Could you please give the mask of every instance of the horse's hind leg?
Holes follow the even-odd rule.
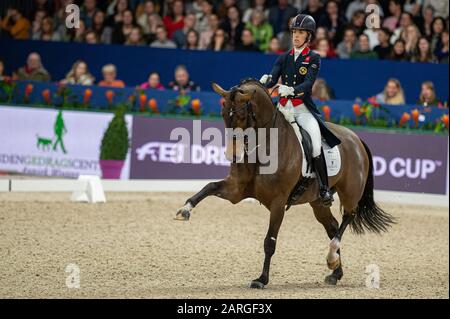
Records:
[[[243,199],[243,195],[242,192],[236,183],[233,182],[233,180],[228,178],[217,182],[213,182],[209,183],[201,190],[196,194],[190,198],[185,202],[185,205],[178,210],[175,219],[189,221],[190,213],[195,206],[206,197],[214,195],[228,200],[233,203],[237,203]]]
[[[329,284],[336,285],[338,280],[342,279],[343,273],[341,261],[341,255],[340,248],[334,246],[335,242],[333,240],[339,232],[339,226],[338,222],[334,217],[331,212],[330,208],[323,207],[321,203],[317,202],[310,203],[313,209],[316,218],[324,227],[328,236],[332,241],[330,245],[330,252],[328,253],[327,260],[328,267],[333,270],[332,274],[325,277],[325,282]]]

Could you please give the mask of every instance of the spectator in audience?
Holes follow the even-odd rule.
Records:
[[[354,29],[350,27],[346,29],[344,33],[344,37],[342,42],[338,44],[337,49],[337,53],[340,59],[349,59],[351,55],[352,54],[357,51],[359,47],[358,46],[357,42],[356,33]]]
[[[27,80],[43,82],[44,81],[50,81],[51,77],[47,70],[42,66],[41,58],[39,54],[35,52],[29,54],[26,65],[18,69],[18,70],[14,76],[14,79],[21,80]]]
[[[392,47],[390,43],[390,33],[389,29],[383,27],[380,29],[378,29],[378,40],[379,44],[374,48],[374,52],[376,52],[379,59],[386,59],[388,58],[391,51],[392,51]]]
[[[318,0],[308,0],[306,8],[300,13],[305,14],[312,16],[315,21],[320,25],[323,25],[319,22],[321,22],[326,13],[322,6],[321,2]]]
[[[321,57],[322,58],[333,58],[337,57],[336,53],[332,47],[331,48],[331,44],[329,40],[325,38],[322,38],[318,40],[316,49],[315,50]]]
[[[184,25],[184,2],[181,0],[174,0],[171,4],[169,14],[167,15],[163,18],[163,22],[166,27],[169,39],[172,39],[172,37],[175,31],[179,29],[182,29]]]
[[[211,0],[203,0],[201,4],[201,13],[197,15],[197,24],[196,29],[201,33],[209,30],[209,20],[211,15],[214,14],[214,8],[213,4]],[[218,20],[220,19],[219,17]]]
[[[321,101],[327,101],[335,98],[334,93],[333,93],[331,88],[327,85],[326,81],[322,78],[317,78],[313,85],[312,90],[312,97],[313,99],[317,99]]]
[[[334,0],[326,2],[326,13],[322,17],[319,23],[320,26],[324,26],[328,31],[327,38],[332,42],[334,47],[338,45],[338,43],[342,40],[344,29],[346,23],[345,19],[340,13],[338,2]]]
[[[2,30],[8,33],[12,38],[17,39],[30,39],[30,33],[31,25],[28,19],[23,16],[20,8],[18,7],[12,6],[8,8],[6,15],[3,19],[0,24]]]
[[[153,0],[146,0],[144,4],[144,11],[139,16],[137,19],[137,24],[141,26],[142,29],[144,34],[148,34],[152,32],[152,30],[154,31],[151,24],[149,20],[150,17],[159,16],[156,12],[155,7]],[[155,20],[155,18],[152,19]]]
[[[259,52],[260,52],[259,48],[255,45],[253,36],[252,32],[248,29],[244,29],[242,32],[241,40],[241,44],[238,45],[235,49],[235,50],[240,51]]]
[[[194,50],[198,50],[199,48],[199,36],[197,32],[193,29],[189,30],[186,36],[186,43],[183,48],[185,49]]]
[[[421,92],[417,104],[422,105],[426,107],[431,106],[435,106],[442,107],[442,103],[439,100],[436,95],[435,88],[433,82],[429,81],[426,81],[422,83],[421,88]]]
[[[46,12],[46,15],[51,16],[53,16],[55,12],[55,5],[54,1],[50,0],[34,0],[31,5],[32,6],[31,13],[29,16],[34,17],[36,12],[41,10]]]
[[[107,11],[108,15],[107,22],[108,25],[114,28],[117,24],[119,24],[123,22],[123,15],[126,10],[129,10],[128,1],[126,0],[118,0],[115,2],[111,3],[112,7],[110,6]]]
[[[156,40],[153,41],[150,45],[151,47],[158,48],[176,48],[176,45],[172,40],[168,39],[166,29],[164,25],[161,25],[156,28]]]
[[[280,42],[280,46],[283,51],[287,51],[288,50],[292,47],[291,32],[289,28],[294,17],[292,17],[288,19],[288,20],[286,28],[285,27],[283,31],[277,33],[273,32],[275,33]]]
[[[444,18],[448,17],[449,13],[449,5],[448,1],[436,0],[423,0],[423,8],[430,6],[432,7],[435,13],[435,16]]]
[[[369,60],[375,59],[373,60],[379,59],[377,55],[374,51],[370,50],[369,40],[367,35],[365,34],[361,34],[358,39],[359,49],[351,54],[349,58],[356,59],[362,59],[366,60],[371,59]]]
[[[86,62],[82,61],[83,60],[78,60],[73,64],[71,69],[67,74],[65,78],[66,79],[60,80],[61,84],[82,85],[93,85],[95,79],[89,71]]]
[[[421,21],[420,28],[421,33],[426,36],[430,39],[432,36],[432,25],[434,18],[434,10],[431,6],[427,6],[423,11],[424,13]]]
[[[363,11],[356,11],[353,15],[349,26],[354,29],[357,36],[359,37],[359,35],[363,33],[365,29],[365,12]]]
[[[365,11],[366,7],[364,0],[356,0],[354,1],[347,1],[348,4],[349,2],[345,15],[347,21],[350,21],[355,13],[355,12],[360,11]]]
[[[224,30],[228,33],[228,38],[230,46],[234,49],[242,44],[241,36],[243,30],[245,26],[243,22],[240,19],[240,12],[237,6],[233,6],[228,9],[228,14],[226,19],[221,24],[220,28]]]
[[[404,92],[403,91],[401,84],[399,80],[394,78],[390,78],[387,82],[384,88],[383,92],[380,93],[376,95],[376,101],[379,103],[391,105],[401,105],[405,104]]]
[[[274,37],[270,40],[268,50],[265,52],[271,54],[275,54],[280,55],[284,53],[280,46],[280,42],[278,38],[276,37]]]
[[[219,20],[217,15],[215,14],[211,14],[210,16],[209,14],[208,25],[208,29],[205,30],[200,33],[200,37],[199,46],[200,49],[206,49],[210,46],[211,40],[216,30],[218,29],[219,25]]]
[[[96,10],[93,17],[92,29],[96,34],[101,43],[106,44],[111,44],[112,36],[112,28],[106,25],[106,19],[105,14],[104,12],[100,10]]]
[[[187,35],[189,31],[194,29],[196,24],[196,17],[194,13],[188,13],[184,19],[184,25],[182,29],[179,29],[175,31],[173,35],[172,40],[176,44],[178,48],[182,48],[186,46],[187,42]]]
[[[215,32],[212,38],[209,46],[208,49],[215,51],[228,51],[232,50],[231,46],[229,45],[228,38],[228,34],[223,29],[219,28]]]
[[[403,40],[399,39],[394,43],[394,44],[391,52],[389,56],[390,61],[391,60],[398,61],[409,61],[409,57],[405,49],[405,43]]]
[[[147,43],[152,43],[156,38],[156,30],[158,26],[163,25],[162,19],[158,14],[154,14],[147,17],[148,19],[148,28],[149,32],[145,31],[144,33],[144,37],[145,37]]]
[[[59,3],[59,7],[58,5],[57,10],[53,16],[55,21],[55,25],[58,26],[65,24],[66,18],[67,17],[69,13],[65,11],[68,5],[74,4],[75,0],[60,0]],[[46,14],[43,16],[47,15],[47,11],[45,9],[41,11],[44,11]]]
[[[259,48],[259,50],[264,52],[268,49],[269,43],[273,35],[273,31],[272,27],[265,19],[264,12],[259,9],[255,9],[252,14],[251,19],[246,25],[246,29],[250,30],[253,36],[254,41],[255,45]]]
[[[407,29],[412,26],[413,27],[417,27],[414,23],[411,14],[405,12],[401,14],[400,19],[399,25],[394,31],[392,34],[391,39],[391,44],[393,44],[397,39],[401,38],[406,42],[408,41],[404,37],[407,32]]]
[[[0,59],[0,81],[8,81],[12,78],[4,74],[4,64],[3,60]]]
[[[54,25],[53,20],[52,18],[47,16],[42,19],[40,31],[34,34],[33,35],[33,40],[54,41],[59,41],[61,40],[60,35],[59,33],[54,31]]]
[[[392,32],[394,32],[400,22],[400,18],[402,13],[402,5],[400,1],[401,0],[390,0],[389,3],[389,16],[385,18],[382,25],[386,28],[390,30]]]
[[[160,76],[158,72],[151,72],[149,76],[147,81],[139,86],[142,89],[148,89],[165,90],[164,86],[161,84],[160,80]]]
[[[72,41],[77,42],[84,42],[85,38],[86,30],[85,24],[83,20],[80,20],[79,23],[79,28],[74,28],[71,30],[75,30],[72,34]]]
[[[97,44],[99,43],[99,39],[97,34],[94,30],[90,29],[86,31],[84,39],[84,42],[88,44]]]
[[[97,1],[95,0],[84,0],[83,6],[82,7],[80,11],[80,17],[84,22],[86,26],[86,28],[91,28],[93,24],[93,18],[95,13],[97,9]]]
[[[123,21],[120,23],[116,24],[116,26],[112,34],[112,43],[115,44],[124,44],[128,36],[136,25],[134,21],[134,19],[133,12],[128,9],[123,12]]]
[[[227,18],[228,12],[231,7],[236,7],[238,6],[236,2],[236,0],[223,0],[225,1],[220,1],[222,2],[219,6],[217,12],[219,19],[223,20]]]
[[[403,11],[407,12],[413,15],[414,16],[420,16],[421,5],[422,5],[423,0],[405,0],[403,6]]]
[[[175,80],[169,83],[169,87],[174,91],[178,91],[183,94],[186,93],[193,91],[200,91],[200,87],[193,82],[190,78],[189,74],[185,66],[184,65],[180,65],[176,67],[175,72]]]
[[[401,37],[405,42],[405,49],[408,55],[411,56],[415,54],[416,52],[417,44],[421,35],[419,30],[417,26],[413,24],[408,26],[404,32],[402,32]]]
[[[202,4],[203,0],[193,0],[190,4],[189,1],[186,5],[186,11],[192,13],[194,13],[197,17],[197,15],[202,13]]]
[[[436,58],[432,55],[430,44],[427,38],[425,37],[420,37],[414,54],[411,59],[412,62],[426,62],[435,63],[437,62]]]
[[[31,31],[31,37],[32,39],[39,38],[41,33],[42,20],[46,17],[47,14],[46,11],[42,10],[37,10],[34,15],[34,18],[32,22]]]
[[[435,49],[434,54],[440,63],[449,63],[449,31],[446,30],[441,33],[441,40],[437,48]]]
[[[121,80],[116,79],[117,75],[117,70],[115,65],[111,64],[106,64],[108,65],[103,66],[102,70],[103,80],[98,83],[98,86],[103,87],[108,87],[121,88],[125,87],[125,83]]]
[[[297,15],[297,9],[290,4],[289,4],[288,0],[278,0],[278,5],[269,8],[268,21],[272,25],[273,29],[273,33],[277,35],[281,32],[289,30],[289,20]]]
[[[442,32],[445,30],[445,23],[444,19],[440,17],[436,17],[433,21],[432,26],[431,46],[431,47],[434,52],[440,41]]]
[[[246,9],[243,15],[242,21],[245,23],[249,22],[254,11],[257,10],[262,11],[264,15],[264,18],[267,19],[268,17],[269,11],[266,6],[266,1],[264,0],[251,0],[252,3],[250,7]]]
[[[141,27],[137,25],[138,26],[134,26],[131,31],[127,38],[125,45],[140,46],[141,46],[145,45],[145,41],[143,39],[142,31]]]

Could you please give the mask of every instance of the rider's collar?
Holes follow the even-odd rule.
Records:
[[[310,50],[309,46],[305,46],[301,52],[302,56],[306,56],[310,51]],[[295,48],[291,48],[293,49],[291,50],[290,55],[294,55],[295,53]]]

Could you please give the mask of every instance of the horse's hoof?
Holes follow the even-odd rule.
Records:
[[[175,218],[174,219],[174,220],[183,221],[189,221],[190,216],[190,212],[186,210],[179,210],[177,213]]]
[[[189,202],[187,203],[177,211],[176,218],[175,216],[174,220],[184,221],[188,221],[190,217],[190,211],[191,211],[193,207]]]
[[[336,276],[332,275],[329,275],[325,277],[325,283],[331,285],[336,285],[338,281],[338,278]]]
[[[265,285],[257,280],[253,280],[250,284],[249,287],[253,289],[264,289]]]
[[[329,263],[327,259],[327,265],[330,270],[336,270],[340,265],[340,257],[338,258],[334,261]]]

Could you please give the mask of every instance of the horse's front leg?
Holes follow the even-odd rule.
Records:
[[[264,241],[264,247],[265,257],[261,276],[257,279],[253,280],[250,284],[250,288],[254,288],[261,289],[268,284],[269,280],[269,273],[271,258],[275,252],[277,236],[284,217],[285,210],[285,206],[286,205],[282,204],[270,209],[270,222],[268,231]]]
[[[208,183],[205,187],[193,196],[186,201],[184,206],[177,211],[175,219],[185,221],[189,220],[190,213],[195,206],[205,198],[212,195],[217,196],[230,201],[233,203],[236,203],[243,199],[243,195],[240,191],[239,185],[228,178],[229,179],[221,180],[222,181]]]

